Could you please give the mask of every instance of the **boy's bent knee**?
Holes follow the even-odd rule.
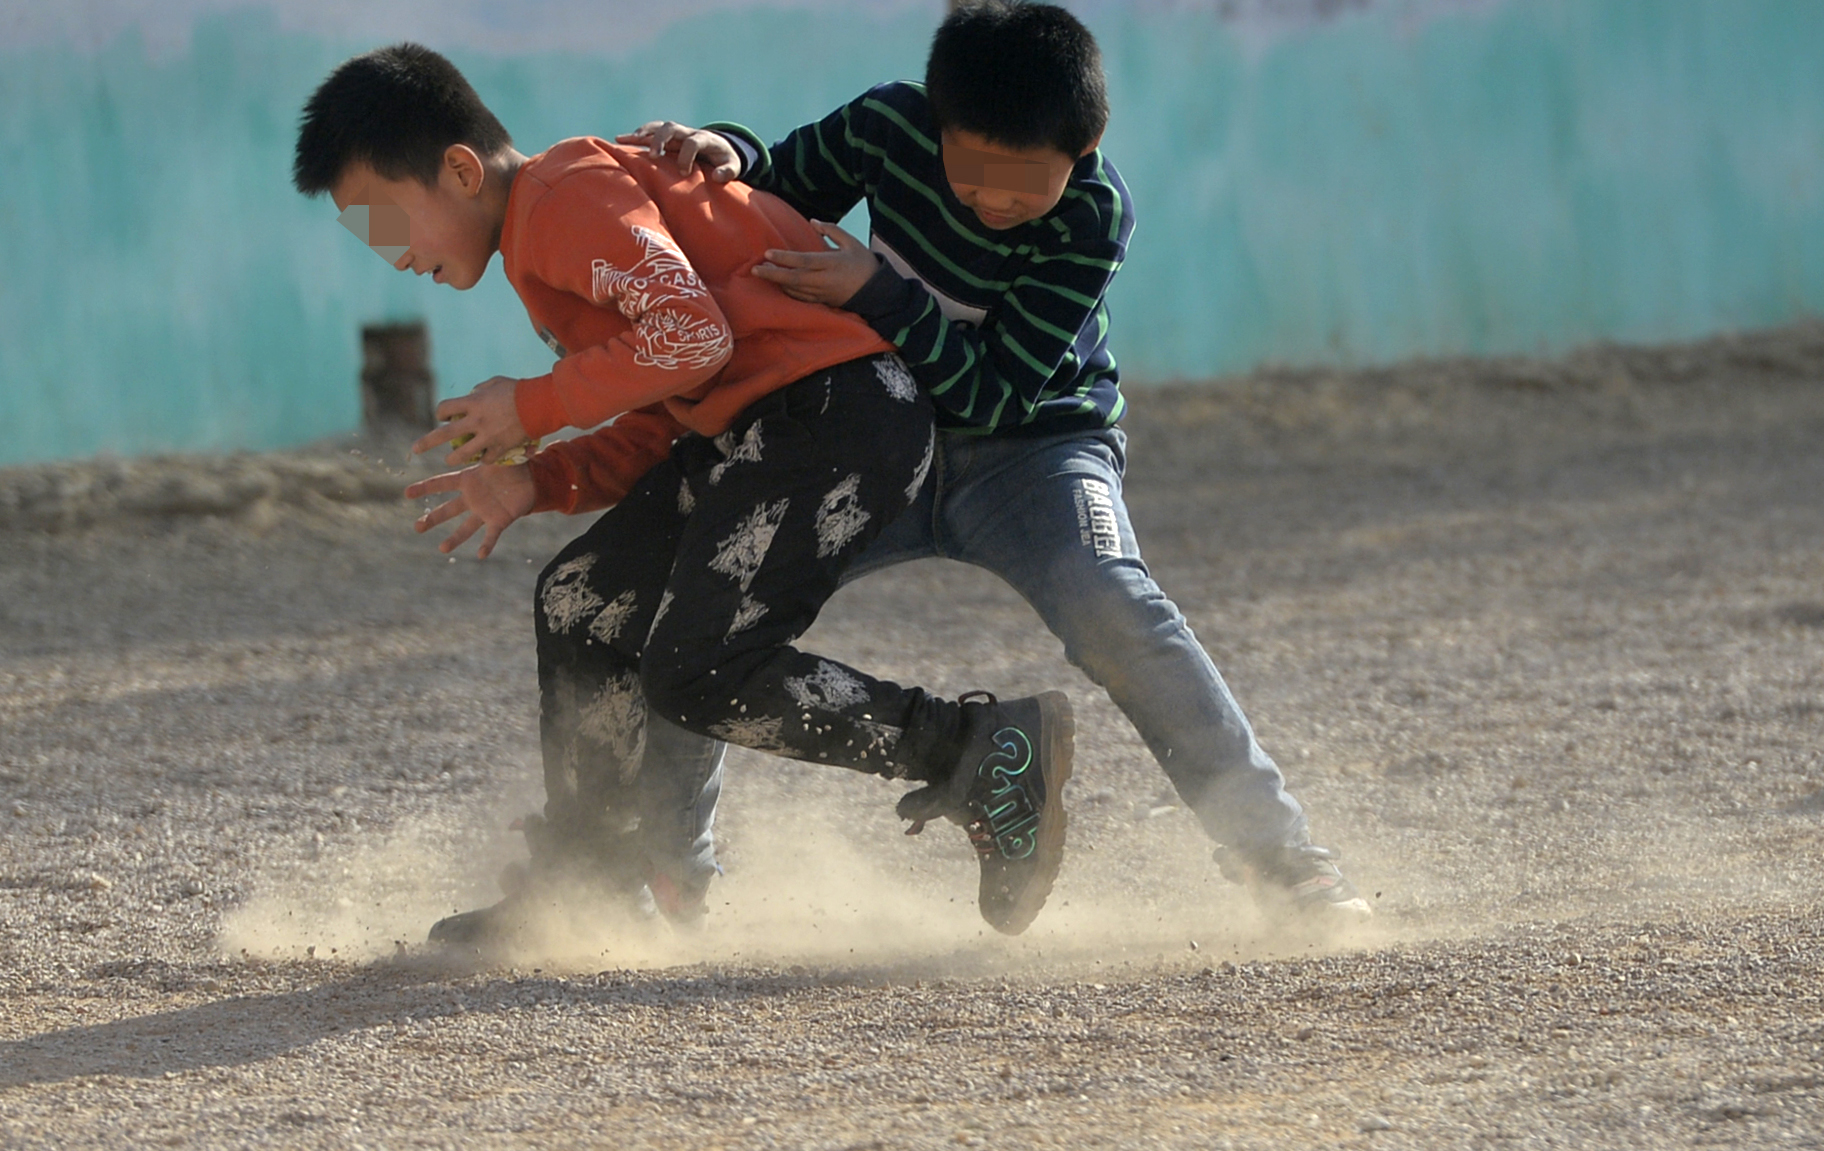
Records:
[[[1182,614],[1153,578],[1143,562],[1137,559],[1104,560],[1096,564],[1061,568],[1043,596],[1031,597],[1046,622],[1059,634],[1082,629],[1110,630],[1117,633],[1171,630],[1184,623]]]
[[[1100,685],[1117,680],[1137,666],[1157,659],[1163,651],[1195,644],[1183,613],[1142,569],[1076,588],[1075,594],[1057,597],[1040,608],[1046,625],[1063,641],[1067,658]]]
[[[640,669],[640,680],[649,710],[684,730],[706,735],[708,728],[727,715],[734,701],[727,696],[727,686],[718,684],[716,671],[701,672],[660,661],[646,661]]]

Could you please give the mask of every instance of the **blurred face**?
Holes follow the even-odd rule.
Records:
[[[499,225],[489,213],[481,190],[491,174],[473,150],[457,144],[448,150],[436,184],[427,186],[410,177],[400,180],[385,180],[364,163],[350,164],[330,192],[340,214],[337,220],[395,268],[433,277],[434,281],[465,291],[480,280],[498,244]]]
[[[1009,229],[1043,216],[1059,203],[1077,158],[1051,148],[1012,149],[965,130],[946,129],[941,135],[942,155],[948,181],[958,200],[971,209],[984,225],[995,230]],[[1098,143],[1093,141],[1083,154],[1093,151]]]

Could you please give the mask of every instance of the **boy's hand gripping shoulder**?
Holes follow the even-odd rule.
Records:
[[[740,176],[744,164],[742,156],[726,137],[714,131],[694,128],[669,120],[649,121],[633,132],[617,135],[616,143],[645,147],[654,161],[668,153],[674,154],[679,173],[688,175],[695,164],[703,164],[708,179],[716,183],[725,183]]]
[[[590,428],[616,416],[692,391],[716,375],[733,354],[733,335],[722,312],[671,235],[656,205],[625,171],[605,165],[571,172],[550,189],[531,212],[527,272],[555,290],[619,312],[632,326],[612,339],[569,353],[548,375],[520,381],[516,399],[521,422],[530,436],[542,436],[565,426]]]
[[[899,85],[890,83],[877,86],[818,120],[801,126],[770,147],[751,129],[734,122],[715,122],[697,130],[717,135],[740,157],[736,176],[751,186],[778,196],[809,219],[839,221],[881,182],[885,155],[881,148],[868,144],[884,137],[880,121],[887,113],[885,95]]]

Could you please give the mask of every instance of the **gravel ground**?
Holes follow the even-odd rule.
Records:
[[[1591,350],[1565,359],[1428,362],[1368,373],[1266,372],[1209,386],[1135,393],[1129,499],[1153,568],[1212,651],[1315,822],[1378,907],[1371,929],[1323,942],[1273,935],[1216,872],[1207,843],[1121,716],[1065,663],[1026,605],[978,571],[933,561],[874,576],[842,592],[807,641],[831,654],[948,692],[1066,687],[1077,701],[1080,737],[1070,853],[1050,907],[1026,936],[1000,939],[974,915],[972,859],[960,835],[898,836],[891,784],[747,754],[733,755],[722,821],[726,866],[706,932],[684,938],[635,919],[564,925],[516,966],[465,965],[418,945],[435,916],[494,897],[494,873],[519,850],[505,822],[538,802],[529,586],[577,522],[516,526],[492,561],[447,560],[413,535],[381,448],[0,470],[0,1146],[996,1147],[1824,1147],[1824,913],[1817,898],[1824,813],[1824,327],[1813,325],[1670,348]]]

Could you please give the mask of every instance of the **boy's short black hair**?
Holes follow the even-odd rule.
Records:
[[[446,148],[459,143],[472,147],[485,158],[511,146],[511,137],[458,70],[443,55],[415,43],[400,43],[351,58],[336,68],[307,101],[301,118],[294,162],[294,182],[299,192],[312,197],[330,190],[350,164],[364,162],[385,179],[400,180],[409,176],[426,185],[435,185]]]
[[[1101,135],[1109,117],[1106,84],[1097,43],[1088,29],[1069,12],[1055,5],[1014,0],[979,0],[960,6],[943,21],[933,38],[926,71],[927,94],[939,128],[959,129],[1016,149],[1050,147],[1075,158]]]

